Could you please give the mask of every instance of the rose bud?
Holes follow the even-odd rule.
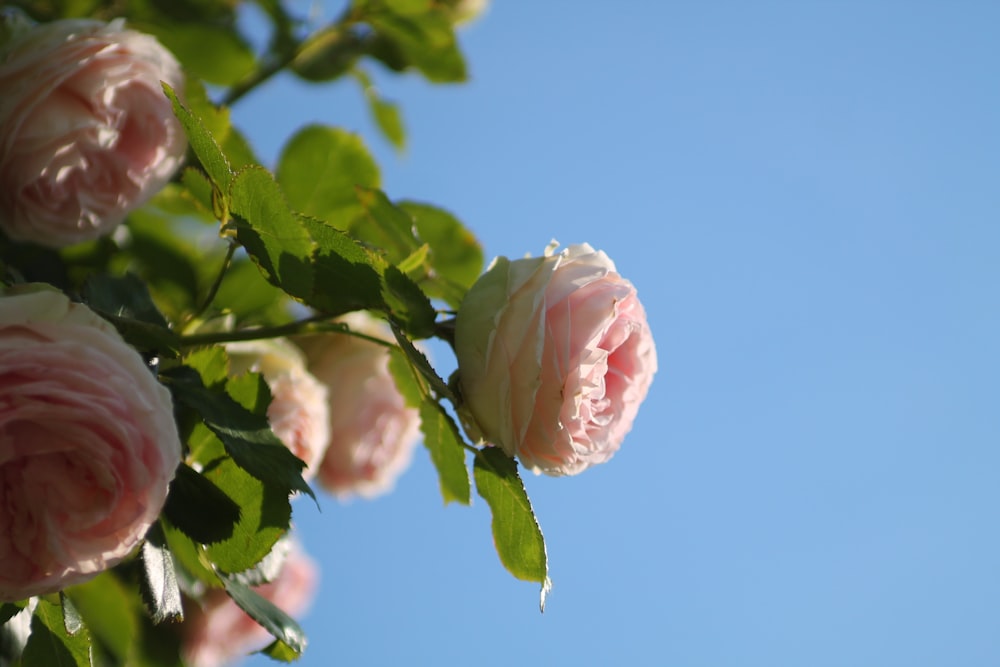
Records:
[[[58,248],[96,238],[112,231],[131,210],[141,205],[163,187],[181,163],[186,149],[186,138],[160,85],[162,80],[180,91],[184,81],[178,61],[151,36],[125,29],[120,19],[107,23],[82,19],[55,21],[18,32],[0,51],[0,203],[0,228],[12,239]]]
[[[272,636],[233,602],[222,589],[210,589],[199,605],[187,605],[182,632],[181,652],[187,665],[194,667],[217,667],[232,663],[254,651],[261,650],[274,641]],[[255,591],[293,618],[299,618],[307,612],[315,595],[319,578],[319,566],[295,544],[289,553],[276,579],[255,587]]]
[[[303,478],[311,479],[329,442],[328,389],[307,371],[305,359],[301,351],[285,339],[273,339],[226,344],[226,349],[230,359],[230,370],[235,376],[248,371],[261,373],[270,390],[272,399],[267,411],[268,419],[275,434],[295,455],[306,463]]]
[[[657,366],[656,351],[645,313],[632,284],[617,273],[613,262],[603,253],[581,243],[556,254],[552,246],[543,257],[514,260],[498,257],[467,293],[457,315],[455,341],[464,412],[472,417],[470,433],[498,446],[533,471],[555,476],[576,474],[613,456],[630,430],[639,407],[647,393]]]
[[[310,371],[328,387],[330,414],[330,443],[318,471],[317,480],[324,489],[342,498],[355,494],[368,498],[380,495],[392,489],[397,478],[410,463],[414,448],[420,437],[418,410],[408,406],[399,391],[388,368],[389,352],[385,346],[344,333],[327,333],[298,337],[294,341],[305,351]],[[392,337],[387,325],[364,312],[356,312],[342,318],[351,330],[388,341]]]
[[[61,293],[37,284],[7,288],[0,296],[0,554],[0,601],[12,601],[56,591],[84,580],[116,564],[132,552],[161,511],[182,452],[169,393],[157,380],[137,351],[125,343],[113,326],[82,304],[72,302]]]

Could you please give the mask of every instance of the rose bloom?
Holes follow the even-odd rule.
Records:
[[[464,409],[473,417],[472,430],[518,459],[529,469],[555,476],[572,475],[611,458],[621,445],[648,390],[657,367],[657,356],[645,313],[632,284],[617,273],[613,262],[603,253],[581,243],[556,254],[551,246],[543,257],[514,260],[498,257],[468,292],[457,315],[455,341]]]
[[[73,303],[61,293],[36,284],[8,288],[0,297],[0,601],[12,601],[51,592],[85,580],[122,560],[138,545],[161,510],[182,452],[169,393],[157,380],[137,351],[124,342],[112,325],[81,304]]]
[[[123,21],[60,20],[24,30],[0,50],[0,204],[0,227],[11,238],[57,248],[99,237],[113,230],[131,210],[141,205],[164,186],[181,163],[186,149],[186,138],[161,87],[161,79],[180,91],[184,81],[178,61],[151,36],[124,29]]]
[[[414,448],[419,439],[419,412],[408,406],[398,390],[388,367],[389,353],[384,346],[345,333],[328,333],[298,337],[294,340],[305,352],[311,372],[328,387],[330,414],[330,443],[318,470],[317,481],[328,491],[342,498],[355,494],[369,499],[392,490],[397,478],[410,463]],[[363,312],[356,312],[341,319],[354,331],[385,340],[392,340],[388,325]]]
[[[199,606],[190,606],[185,611],[185,620],[182,627],[182,645],[181,652],[186,664],[196,667],[216,667],[232,663],[252,652],[261,650],[274,641],[273,637],[233,602],[222,589],[210,589]],[[307,612],[316,592],[319,578],[319,567],[296,544],[288,555],[276,579],[268,583],[254,587],[255,591],[294,618],[298,618]]]
[[[300,349],[284,339],[229,343],[225,346],[230,359],[230,370],[235,375],[250,371],[261,373],[272,394],[272,400],[266,412],[274,434],[299,458],[308,464],[302,475],[307,479],[312,477],[329,442],[328,389],[307,371],[304,357]]]

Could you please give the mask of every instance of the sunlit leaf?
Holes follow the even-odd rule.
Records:
[[[476,454],[474,462],[474,475],[478,494],[488,503],[492,514],[492,531],[496,550],[504,567],[518,579],[540,583],[542,587],[540,607],[544,610],[545,597],[550,586],[544,538],[517,470],[517,463],[497,447],[487,447]]]
[[[306,636],[299,624],[282,610],[250,588],[230,577],[222,577],[227,592],[236,604],[277,639],[282,642],[293,651],[300,654],[306,648]]]
[[[177,470],[175,477],[170,486],[170,491],[163,511],[166,518],[176,527],[195,541],[204,544],[209,544],[227,539],[233,535],[234,528],[240,518],[240,506],[220,489],[205,477],[183,463]]]
[[[259,167],[246,167],[234,178],[231,190],[230,210],[236,217],[237,238],[270,282],[294,296],[307,299],[312,292],[313,278],[311,258],[315,245],[308,231],[289,207],[282,191],[269,172]]]
[[[276,640],[259,652],[274,660],[287,663],[297,661],[301,656],[301,654],[282,641]]]
[[[341,229],[346,229],[350,219],[358,214],[360,208],[356,193],[355,186],[378,187],[380,179],[378,167],[359,136],[340,129],[318,125],[310,125],[299,130],[286,144],[278,161],[276,177],[291,206],[300,213],[323,220]]]
[[[45,599],[40,599],[31,621],[31,634],[22,654],[20,664],[26,667],[38,665],[48,667],[91,667],[91,636],[84,628],[72,635],[66,632],[62,605],[54,604]]]
[[[161,528],[158,524],[154,524],[150,529],[141,548],[140,554],[142,566],[142,573],[140,589],[145,603],[154,623],[161,623],[167,620],[183,620],[183,607],[172,556]]]
[[[392,263],[398,263],[407,257],[422,244],[415,235],[414,221],[407,212],[394,205],[381,190],[358,186],[356,190],[356,199],[363,208],[365,216],[353,225],[351,231],[357,237],[378,247],[385,252],[386,259]]]
[[[101,644],[116,660],[118,664],[128,664],[133,644],[137,639],[138,625],[133,597],[122,582],[109,570],[87,582],[70,588],[67,593],[91,633],[93,639]]]
[[[484,260],[483,250],[477,238],[453,215],[437,207],[415,202],[404,201],[396,204],[412,217],[419,238],[430,246],[428,264],[429,272],[425,280],[419,282],[429,295],[446,300],[451,306],[458,308],[465,293],[482,273]]]
[[[444,380],[440,377],[422,352],[416,348],[413,344],[394,323],[390,323],[397,342],[403,352],[417,371],[428,383],[431,389],[440,398],[446,398],[454,404],[458,401],[455,396]]]
[[[277,542],[289,529],[291,518],[291,506],[287,493],[279,487],[267,484],[251,476],[229,457],[218,459],[216,463],[207,466],[203,474],[241,507],[241,518],[234,527],[232,537],[207,546],[206,551],[210,559],[224,572],[240,572],[255,566],[267,555]]]
[[[205,22],[161,23],[140,23],[135,28],[152,34],[172,52],[192,75],[218,85],[232,85],[252,71],[255,64],[255,56],[250,48],[234,29],[220,25]]]
[[[228,393],[220,388],[208,388],[203,384],[201,376],[193,368],[182,366],[167,370],[163,376],[168,382],[176,401],[200,414],[205,424],[222,442],[228,455],[242,468],[252,476],[287,493],[298,491],[314,497],[312,490],[302,478],[301,472],[305,464],[299,459],[274,435],[265,414],[249,410]],[[241,387],[240,381],[230,381],[227,386]],[[264,381],[255,376],[256,388]]]
[[[470,480],[465,458],[465,449],[462,445],[458,429],[453,421],[436,401],[429,399],[423,402],[420,407],[421,429],[424,436],[424,443],[438,472],[440,489],[445,503],[456,501],[467,506],[470,502]]]
[[[184,129],[191,147],[216,189],[223,197],[227,195],[232,178],[232,171],[229,162],[213,136],[198,116],[192,113],[178,98],[174,90],[168,85],[164,83],[163,88],[173,107],[174,112]]]

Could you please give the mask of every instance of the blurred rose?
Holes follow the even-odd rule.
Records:
[[[307,480],[312,477],[327,446],[329,439],[328,389],[307,371],[303,354],[300,350],[285,339],[274,339],[226,344],[226,349],[231,361],[231,372],[236,375],[249,371],[261,373],[272,394],[272,399],[267,415],[275,435],[299,458],[308,465],[303,474]]]
[[[330,443],[319,469],[317,479],[324,488],[342,498],[354,494],[370,498],[391,490],[396,479],[409,464],[419,436],[419,416],[417,410],[407,406],[388,369],[389,353],[384,346],[342,333],[330,333],[296,338],[295,342],[305,351],[311,373],[328,386],[330,405]],[[343,320],[354,331],[385,340],[393,339],[386,324],[362,312],[347,315]]]
[[[63,294],[37,285],[10,287],[0,297],[0,600],[9,601],[60,590],[116,564],[136,547],[162,508],[181,453],[169,392],[160,384],[137,352],[123,341],[112,325],[83,305],[70,302]]]
[[[234,662],[250,653],[263,649],[274,641],[273,637],[235,604],[222,589],[210,589],[200,605],[185,609],[185,619],[182,629],[182,654],[186,663],[195,667],[216,667]],[[293,618],[299,618],[306,613],[314,597],[318,585],[319,571],[318,565],[295,544],[276,579],[269,583],[254,587],[255,591]]]
[[[632,284],[617,273],[614,264],[605,254],[582,243],[554,255],[551,247],[544,257],[515,260],[498,258],[467,294],[457,316],[455,342],[465,409],[471,414],[484,439],[499,446],[530,469],[552,475],[571,475],[611,458],[630,429],[658,366],[655,348],[645,315]]]
[[[61,20],[35,27],[16,36],[0,53],[0,207],[0,225],[9,237],[57,248],[99,237],[113,230],[130,210],[144,203],[166,183],[182,161],[187,146],[184,134],[160,85],[161,79],[180,91],[184,81],[177,60],[151,36],[124,29],[122,21]]]

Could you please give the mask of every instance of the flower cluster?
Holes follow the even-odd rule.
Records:
[[[75,624],[108,627],[92,587],[139,588],[141,595],[124,595],[121,614],[144,608],[169,664],[218,665],[256,649],[294,660],[306,645],[296,622],[316,593],[319,568],[292,539],[292,498],[318,489],[339,500],[382,496],[392,490],[424,438],[446,502],[470,503],[471,478],[494,513],[494,539],[501,562],[519,578],[549,585],[544,543],[531,508],[517,466],[552,476],[574,475],[613,457],[631,428],[657,369],[656,347],[635,288],[604,253],[582,243],[532,259],[497,258],[484,273],[479,244],[453,216],[434,207],[393,202],[372,185],[368,156],[353,136],[313,127],[306,141],[291,140],[276,175],[254,162],[250,147],[200,85],[189,86],[180,60],[155,39],[116,20],[65,19],[36,24],[3,13],[0,17],[0,440],[0,602],[20,604],[0,624],[0,661],[44,654],[32,641],[94,642],[90,649],[124,664],[142,652],[70,628]],[[456,45],[439,34],[479,14],[486,3],[461,1],[409,7],[405,19],[433,26],[435,57],[408,63],[435,80],[464,75]],[[458,369],[449,382],[440,377],[425,354],[431,337],[453,348]],[[333,160],[347,175],[325,173],[347,197],[325,195],[326,182],[302,184],[330,151],[346,151]],[[325,76],[317,50],[345,38],[312,44],[308,69],[300,59],[287,65],[305,78]],[[232,83],[222,100],[233,102],[272,73],[267,66]],[[190,239],[194,219],[219,224],[208,251]],[[387,8],[367,18],[361,6],[339,30],[367,22],[377,34]],[[410,58],[413,45],[393,45],[388,30],[378,51]],[[59,622],[49,623],[54,605],[63,605]]]

